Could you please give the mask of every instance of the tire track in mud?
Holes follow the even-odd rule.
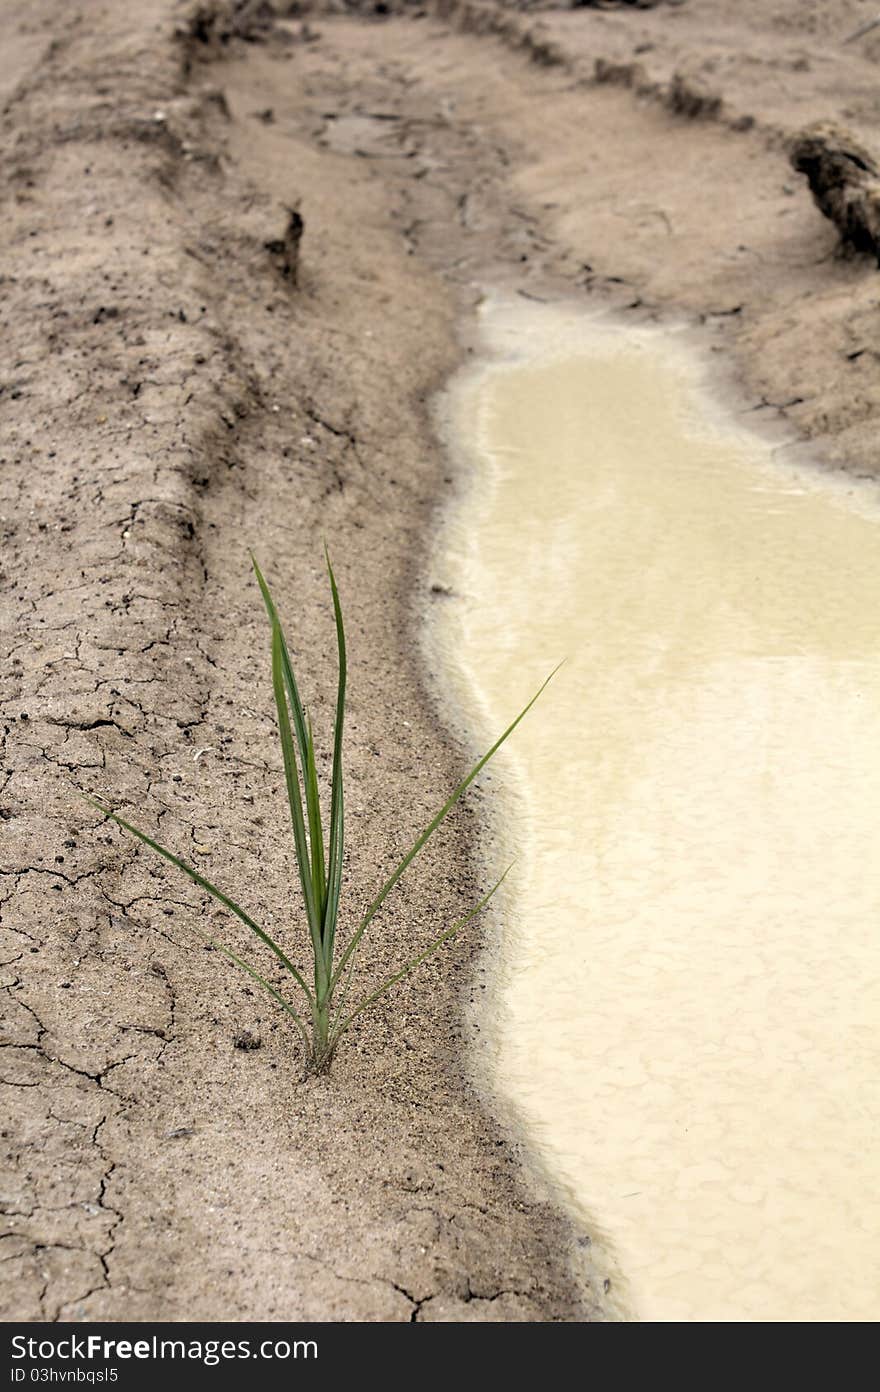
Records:
[[[345,195],[321,202],[327,155],[298,153],[329,242],[295,296],[267,245],[283,237],[287,211],[275,192],[237,173],[226,151],[226,102],[203,63],[217,44],[172,34],[172,6],[157,0],[131,13],[75,11],[55,35],[43,59],[5,105],[4,210],[11,250],[3,269],[2,492],[4,619],[0,879],[4,1013],[0,1071],[15,1121],[6,1140],[4,1308],[7,1318],[572,1318],[585,1313],[563,1256],[572,1237],[554,1213],[520,1187],[515,1155],[479,1114],[461,1079],[454,1001],[467,968],[462,955],[407,988],[353,1045],[345,1073],[298,1085],[284,1028],[186,930],[187,917],[210,907],[76,804],[72,784],[105,793],[201,862],[235,894],[269,913],[287,891],[282,834],[261,806],[277,790],[261,616],[246,586],[248,541],[265,546],[283,593],[298,593],[304,565],[312,568],[297,621],[318,693],[333,690],[315,533],[338,537],[361,687],[351,703],[351,822],[367,827],[348,874],[364,884],[433,807],[454,766],[419,702],[418,674],[406,630],[417,544],[434,501],[440,463],[424,445],[424,395],[453,363],[452,306],[422,271],[407,272],[370,178],[358,189],[357,216],[373,220],[362,257],[343,218]],[[377,943],[376,973],[473,890],[461,861],[472,821],[462,816],[455,848],[426,855],[422,883],[405,891],[393,943]],[[400,342],[380,330],[400,286],[394,331],[412,352],[427,312],[440,324],[420,360],[402,366]],[[231,1047],[243,1022],[263,1038],[253,1055]],[[396,823],[373,828],[391,799],[401,807]]]
[[[875,366],[874,258],[853,253],[815,209],[805,178],[792,170],[790,154],[800,132],[831,121],[844,141],[880,150],[875,79],[880,40],[846,47],[841,41],[854,25],[850,0],[796,7],[748,3],[565,10],[552,4],[520,5],[503,0],[435,0],[416,9],[399,0],[389,7],[399,18],[366,27],[388,34],[388,51],[399,65],[429,45],[441,55],[455,48],[468,70],[477,44],[483,61],[470,87],[438,72],[438,92],[451,92],[480,124],[486,109],[509,137],[510,180],[533,217],[534,230],[557,254],[544,260],[550,276],[574,291],[652,320],[666,312],[702,326],[707,349],[734,365],[718,381],[773,428],[787,421],[802,439],[820,441],[826,463],[868,478],[878,474],[872,423],[880,409]],[[318,0],[310,10],[331,34],[342,21],[322,17],[331,6]],[[507,51],[531,66],[532,80],[512,76]],[[347,8],[371,14],[371,7],[352,0]]]

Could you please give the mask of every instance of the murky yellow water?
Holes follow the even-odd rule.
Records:
[[[455,592],[437,605],[429,639],[482,742],[499,730],[561,656],[568,662],[510,744],[502,776],[509,786],[494,855],[515,847],[519,866],[496,916],[497,1020],[488,1054],[497,1085],[511,1100],[544,1166],[595,1239],[624,1317],[657,1320],[859,1320],[880,1316],[880,1195],[877,1164],[880,994],[880,516],[872,492],[787,463],[701,393],[699,364],[675,333],[622,330],[555,308],[496,298],[483,309],[484,360],[447,392],[443,415],[469,481],[445,528],[431,578]]]

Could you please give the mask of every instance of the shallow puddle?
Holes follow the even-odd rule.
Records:
[[[880,513],[871,490],[791,463],[704,394],[699,362],[676,332],[623,329],[558,308],[497,297],[483,307],[484,358],[449,389],[441,411],[466,484],[446,523],[431,578],[453,594],[437,603],[428,641],[480,741],[498,732],[560,657],[567,662],[513,739],[496,779],[507,784],[493,857],[519,856],[495,916],[495,1021],[485,1051],[496,1087],[512,1104],[542,1164],[593,1237],[623,1318],[658,1320],[863,1320],[880,1315],[880,1201],[877,1178],[880,873]]]

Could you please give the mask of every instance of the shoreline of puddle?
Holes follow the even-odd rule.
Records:
[[[484,1007],[470,1017],[474,1079],[522,1141],[538,1172],[582,1234],[575,1258],[607,1318],[630,1320],[844,1320],[876,1318],[878,1212],[868,1161],[877,1046],[859,992],[877,958],[867,925],[880,907],[880,873],[866,871],[880,794],[880,756],[870,758],[880,710],[880,580],[880,500],[869,484],[788,459],[769,431],[752,431],[707,385],[708,367],[686,330],[632,327],[576,308],[492,293],[483,301],[474,356],[437,400],[437,424],[457,471],[456,495],[441,521],[429,575],[439,594],[422,632],[442,716],[469,747],[486,748],[561,658],[567,662],[481,782],[490,792],[487,875],[517,859],[485,926]]]

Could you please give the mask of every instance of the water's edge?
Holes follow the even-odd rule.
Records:
[[[863,1318],[870,1296],[869,1218],[849,1203],[838,1167],[813,1153],[865,1149],[866,1128],[852,1118],[870,1091],[866,1029],[858,983],[874,944],[861,928],[880,905],[880,879],[863,874],[880,787],[880,762],[862,755],[880,718],[877,494],[848,477],[778,460],[767,441],[742,429],[711,395],[684,334],[591,321],[565,306],[529,306],[497,295],[486,300],[480,358],[460,372],[437,403],[436,422],[455,469],[457,488],[438,529],[429,578],[443,590],[422,629],[425,661],[445,723],[474,752],[488,745],[573,641],[577,650],[563,681],[577,684],[602,734],[572,733],[593,791],[583,806],[550,735],[566,708],[552,686],[492,770],[486,876],[519,859],[484,929],[482,1008],[471,1022],[473,1079],[493,1111],[523,1140],[537,1177],[593,1242],[575,1250],[582,1276],[606,1295],[611,1319],[807,1318]],[[544,829],[555,808],[537,797],[543,769],[585,829],[563,852]],[[582,563],[585,534],[601,559],[584,572],[587,598],[564,611],[568,572]],[[850,1263],[854,1290],[833,1293],[839,1274],[798,1272],[813,1251],[818,1266]],[[526,892],[555,855],[544,897],[560,890],[557,916]],[[566,949],[573,959],[552,959],[556,923],[587,925]],[[721,748],[719,814],[705,761]],[[559,1097],[548,1105],[534,1058],[542,1059]],[[534,439],[531,418],[557,390],[558,396]],[[841,879],[858,908],[831,901]],[[794,1160],[803,1133],[799,1107],[814,1138]],[[816,969],[792,986],[801,956]],[[765,1105],[770,1135],[748,1115]],[[824,949],[827,932],[843,934],[831,957]],[[774,783],[796,786],[792,809]],[[801,809],[822,802],[815,826]],[[695,972],[699,991],[681,986]]]
[[[477,316],[461,332],[469,357],[431,402],[432,427],[450,463],[452,485],[438,506],[422,572],[435,598],[419,607],[416,616],[425,686],[439,719],[472,761],[484,753],[503,728],[493,717],[458,648],[446,606],[456,598],[456,575],[474,491],[479,488],[486,461],[473,443],[463,440],[455,419],[462,399],[477,390],[495,355]],[[480,943],[473,970],[475,992],[464,1012],[466,1074],[477,1098],[503,1130],[522,1167],[524,1181],[539,1201],[551,1203],[571,1224],[567,1257],[574,1281],[597,1320],[617,1322],[637,1318],[625,1298],[625,1281],[611,1251],[593,1239],[600,1226],[586,1218],[529,1132],[526,1114],[503,1082],[498,1065],[498,1041],[506,1019],[502,985],[510,973],[510,909],[516,898],[516,880],[512,872],[476,925]],[[514,745],[507,745],[503,754],[484,771],[476,786],[489,792],[480,812],[485,836],[473,846],[477,866],[487,886],[522,855],[519,833],[529,814],[526,779]]]

